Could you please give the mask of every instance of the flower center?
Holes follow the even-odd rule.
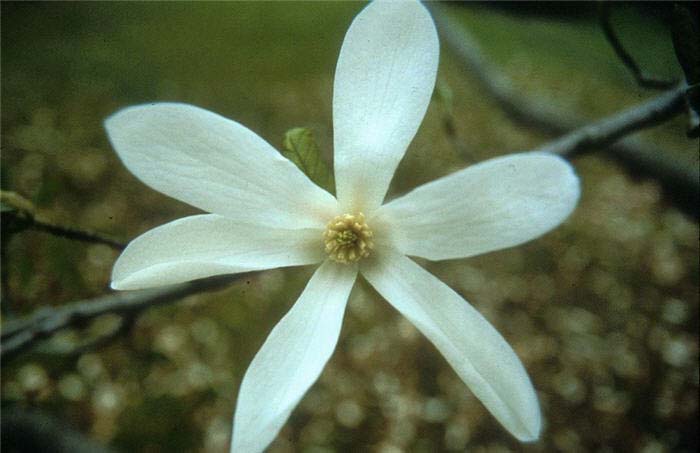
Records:
[[[331,259],[340,263],[351,263],[367,257],[373,247],[373,234],[366,222],[364,214],[359,213],[355,215],[349,214],[343,214],[332,219],[328,224],[324,233],[325,249]]]

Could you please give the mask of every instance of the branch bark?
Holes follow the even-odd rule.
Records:
[[[624,136],[633,132],[665,122],[684,110],[684,100],[685,86],[669,91],[648,101],[625,110],[577,129],[541,147],[541,150],[561,155],[570,158],[589,150],[604,148],[612,144]]]
[[[606,1],[599,2],[599,21],[603,32],[606,38],[618,57],[634,76],[639,86],[652,89],[668,89],[679,83],[676,81],[666,80],[650,76],[643,73],[640,67],[629,52],[625,49],[613,27],[610,18],[610,4]]]
[[[232,275],[218,276],[155,289],[118,292],[95,298],[75,302],[56,308],[51,307],[43,308],[23,319],[7,321],[2,327],[1,357],[6,360],[31,346],[36,342],[53,334],[58,331],[90,320],[102,315],[109,314],[129,315],[140,312],[151,307],[172,303],[192,294],[220,289],[233,282],[250,275],[250,272]]]
[[[74,226],[62,225],[51,221],[38,214],[33,204],[28,200],[14,192],[4,191],[0,191],[0,202],[12,208],[12,210],[3,212],[3,215],[13,216],[16,221],[22,223],[23,226],[47,232],[51,234],[69,239],[95,243],[104,244],[118,250],[124,249],[126,245],[119,241],[104,234]]]
[[[655,179],[660,182],[670,200],[678,207],[698,219],[698,206],[700,199],[700,174],[697,167],[690,166],[671,158],[659,147],[641,142],[634,138],[624,137],[633,132],[660,124],[682,113],[685,109],[683,98],[686,88],[682,87],[671,90],[651,100],[589,125],[582,118],[554,107],[522,96],[507,77],[489,64],[482,54],[478,45],[466,30],[444,11],[444,7],[432,5],[431,11],[443,39],[468,72],[477,79],[485,93],[496,101],[500,108],[514,121],[522,125],[534,128],[553,136],[567,134],[539,148],[572,158],[585,152],[605,149],[607,154],[633,173]]]

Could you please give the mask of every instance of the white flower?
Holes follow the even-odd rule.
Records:
[[[258,452],[272,441],[306,391],[316,381],[337,344],[347,299],[359,273],[391,304],[409,319],[436,347],[484,405],[516,437],[524,442],[539,438],[541,417],[536,393],[519,359],[498,332],[462,297],[406,256],[440,260],[467,257],[520,244],[540,236],[561,223],[572,211],[579,197],[579,182],[569,164],[554,155],[526,153],[488,160],[424,185],[389,203],[382,204],[393,174],[426,111],[434,86],[438,62],[438,39],[432,19],[420,2],[371,2],[355,19],[346,35],[336,67],[333,103],[335,168],[337,199],[311,182],[306,175],[253,132],[238,123],[190,105],[161,103],[126,108],[105,121],[111,142],[127,168],[152,188],[214,214],[194,215],[157,227],[132,241],[114,265],[112,286],[116,289],[135,289],[175,283],[213,275],[321,263],[298,300],[272,331],[243,377],[234,418],[232,452]]]

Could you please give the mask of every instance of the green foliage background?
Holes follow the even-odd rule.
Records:
[[[667,204],[656,182],[634,179],[600,153],[574,161],[584,185],[580,206],[566,225],[525,246],[467,260],[422,264],[469,300],[498,328],[518,352],[539,391],[547,428],[540,442],[523,447],[502,430],[428,342],[362,281],[355,288],[336,353],[321,378],[298,407],[270,451],[602,451],[693,451],[697,445],[698,363],[698,225]],[[332,161],[331,96],[335,63],[345,31],[362,4],[356,3],[2,3],[2,189],[19,192],[57,221],[105,232],[127,240],[155,226],[197,211],[145,187],[122,166],[107,141],[101,121],[123,106],[158,101],[188,102],[235,119],[280,148],[286,130],[299,126],[310,127],[326,160]],[[268,333],[301,292],[313,268],[265,271],[228,289],[143,313],[128,334],[107,346],[91,351],[74,350],[84,337],[112,328],[114,319],[103,319],[82,331],[62,332],[30,353],[2,365],[2,406],[40,407],[96,439],[124,451],[226,451],[237,387],[248,364]],[[639,88],[614,56],[592,17],[531,16],[476,5],[452,6],[452,10],[475,35],[489,58],[511,77],[522,93],[595,119],[634,104],[653,94]],[[533,148],[547,137],[512,124],[444,48],[438,78],[451,93],[452,109],[436,97],[393,182],[390,197],[474,162],[498,155]],[[105,246],[81,244],[26,230],[9,238],[2,264],[5,277],[2,307],[5,318],[105,292],[116,253]],[[612,20],[644,69],[667,77],[680,74],[667,33],[658,19],[634,7],[616,6]],[[697,165],[697,143],[685,139],[683,118],[640,135],[689,165]],[[457,148],[445,132],[443,120],[450,113],[462,148]]]

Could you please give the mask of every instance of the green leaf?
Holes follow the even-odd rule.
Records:
[[[296,165],[316,184],[334,194],[334,181],[333,174],[327,162],[323,159],[310,129],[300,127],[291,129],[286,132],[283,142],[281,153]]]

